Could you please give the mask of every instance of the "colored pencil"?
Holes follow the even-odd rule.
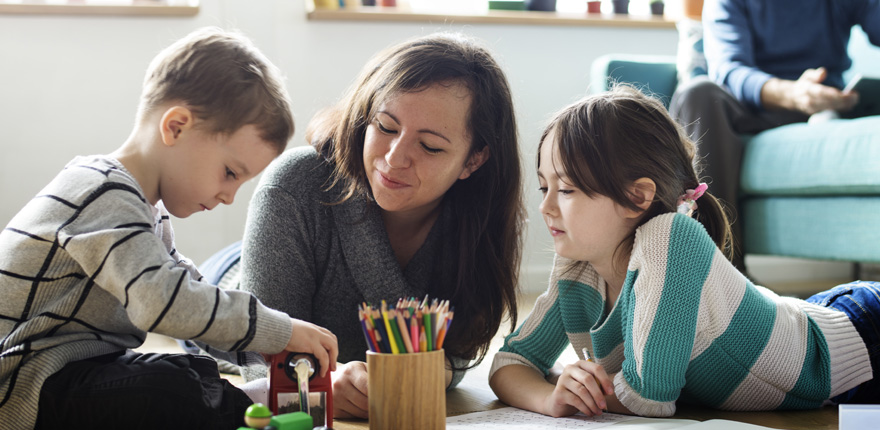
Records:
[[[396,320],[400,334],[402,338],[405,348],[408,353],[412,353],[415,352],[412,345],[409,332],[400,311],[395,311]]]
[[[412,314],[410,328],[412,345],[413,345],[414,352],[421,352],[420,348],[418,332],[418,327],[417,318]],[[406,312],[409,314],[409,311]]]
[[[370,331],[368,327],[365,319],[363,315],[363,311],[359,310],[359,318],[366,341],[370,350],[374,352],[379,351],[375,347],[373,342],[371,340],[369,332]]]
[[[386,308],[386,303],[383,299],[381,309],[382,317],[386,330],[387,336],[389,340],[391,352],[393,354],[399,354],[399,350],[395,341],[393,331],[388,319]]]
[[[431,316],[430,312],[423,312],[424,324],[424,332],[426,336],[426,344],[429,351],[434,349],[432,341]]]
[[[396,304],[390,307],[383,299],[380,306],[372,306],[365,302],[358,305],[358,318],[369,350],[378,353],[403,354],[441,350],[449,333],[450,326],[454,313],[447,300],[431,299],[427,294],[421,301],[413,297],[398,299]]]
[[[427,338],[426,339],[425,328],[421,326],[420,335],[420,349],[423,351],[428,351]]]

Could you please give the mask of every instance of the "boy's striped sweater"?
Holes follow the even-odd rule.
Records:
[[[531,367],[546,375],[569,342],[578,352],[583,346],[592,349],[595,358],[614,379],[615,393],[621,402],[635,414],[646,416],[672,416],[677,399],[721,409],[740,410],[803,409],[820,407],[825,400],[873,378],[865,344],[845,313],[781,296],[750,282],[723,256],[700,223],[682,214],[663,214],[638,227],[623,289],[611,312],[605,315],[605,283],[589,263],[572,261],[557,256],[548,290],[538,298],[533,311],[516,331],[507,337],[495,359],[489,377],[500,368],[514,363]]]
[[[201,276],[191,263],[175,251],[170,221],[164,207],[150,205],[133,176],[117,161],[105,156],[77,157],[12,219],[0,235],[0,374],[0,428],[11,430],[34,428],[42,382],[70,362],[138,347],[145,341],[146,332],[155,332],[178,338],[201,340],[225,351],[255,351],[273,353],[283,350],[292,333],[288,315],[265,307],[250,294],[240,291],[227,291],[199,281]],[[259,358],[242,354],[235,354],[243,361]]]

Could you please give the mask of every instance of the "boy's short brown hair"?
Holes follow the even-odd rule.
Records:
[[[283,84],[280,71],[242,34],[213,27],[206,27],[193,32],[166,48],[153,59],[146,73],[138,114],[139,121],[161,104],[178,100],[187,103],[208,132],[222,134],[232,134],[244,125],[254,124],[260,132],[261,138],[272,144],[281,154],[295,131],[289,98]]]

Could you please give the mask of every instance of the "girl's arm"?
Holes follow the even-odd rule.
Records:
[[[603,410],[617,413],[632,414],[629,410],[620,403],[614,394],[612,377],[608,375],[600,365],[584,360],[580,360],[565,367],[556,384],[549,383],[541,373],[530,367],[516,364],[503,367],[497,370],[490,380],[490,386],[503,402],[516,407],[556,417],[573,415],[579,411],[588,416],[602,415]]]
[[[548,415],[544,409],[544,399],[552,393],[554,386],[545,380],[541,374],[530,367],[515,364],[500,368],[491,377],[489,383],[491,388],[502,402],[512,406]]]

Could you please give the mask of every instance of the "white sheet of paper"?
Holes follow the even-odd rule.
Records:
[[[556,418],[512,407],[507,407],[488,411],[467,414],[447,418],[447,430],[471,429],[476,428],[483,430],[524,429],[534,430],[553,429],[596,429],[613,425],[617,423],[635,419],[639,417],[607,413],[597,417],[588,417],[580,413],[573,416]]]
[[[696,430],[761,430],[770,428],[741,422],[717,419],[700,422],[695,420],[668,418],[648,418],[608,413],[598,417],[588,417],[580,413],[573,416],[556,418],[512,407],[498,409],[461,415],[447,418],[447,430],[461,430],[478,428],[484,430],[526,429],[530,430],[595,429],[611,426],[608,430],[671,430],[675,429]]]

